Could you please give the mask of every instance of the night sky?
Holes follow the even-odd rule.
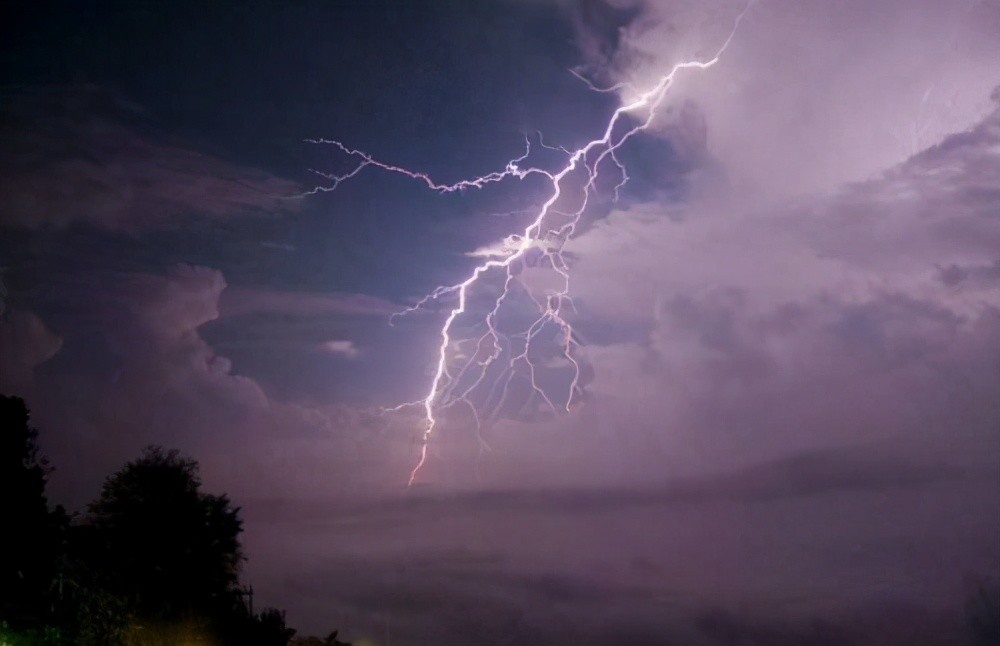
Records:
[[[716,67],[682,72],[649,127],[617,152],[630,178],[615,198],[616,168],[608,163],[564,256],[573,279],[571,316],[581,385],[567,413],[531,394],[524,363],[478,433],[467,411],[443,410],[417,483],[406,485],[421,448],[421,411],[384,409],[427,396],[450,299],[389,322],[436,286],[460,282],[504,236],[523,231],[550,194],[538,176],[443,195],[408,177],[369,166],[331,192],[311,192],[354,168],[351,156],[309,139],[333,139],[446,184],[501,169],[532,145],[528,164],[555,172],[572,150],[601,135],[613,111],[681,61],[715,55],[745,3],[672,0],[333,0],[325,2],[4,3],[0,17],[0,392],[25,397],[52,465],[49,499],[78,511],[97,495],[102,480],[151,443],[176,448],[199,461],[206,490],[226,493],[243,508],[246,579],[302,633],[340,633],[363,644],[722,644],[957,643],[970,581],[1000,578],[1000,4],[996,0],[756,1]],[[552,326],[539,335],[537,360],[543,392],[565,391],[568,371]],[[541,261],[517,275],[524,292],[502,324],[517,327],[528,293],[546,293]],[[492,277],[476,293],[474,313],[485,315],[501,282]],[[466,347],[455,345],[449,358],[459,367]],[[469,339],[477,328],[463,318],[459,332]]]

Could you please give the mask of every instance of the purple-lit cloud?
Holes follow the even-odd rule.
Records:
[[[676,90],[677,105],[694,105],[708,124],[707,147],[744,200],[833,189],[845,181],[864,180],[902,161],[952,133],[971,127],[992,110],[990,93],[1000,82],[996,61],[1000,58],[1000,6],[979,0],[896,2],[849,1],[833,3],[804,3],[793,0],[756,1],[726,63],[709,75],[687,78]],[[727,26],[727,17],[744,5],[738,0],[707,3],[678,0],[610,3],[642,9],[616,36],[619,45],[610,54],[584,40],[584,51],[594,72],[641,89],[666,66],[708,50]],[[685,141],[692,129],[677,127],[684,112],[664,113],[660,123],[666,136]]]
[[[103,229],[131,232],[176,227],[181,216],[231,217],[239,214],[294,210],[298,204],[291,197],[299,190],[294,183],[202,153],[152,135],[140,125],[141,110],[92,85],[6,92],[0,134],[5,143],[0,152],[0,198],[4,206],[1,217],[4,225],[35,229],[42,227],[62,228],[74,223],[84,223]]]

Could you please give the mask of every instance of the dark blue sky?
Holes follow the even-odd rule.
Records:
[[[308,174],[308,168],[336,171],[344,161],[329,149],[302,143],[308,137],[331,137],[447,181],[495,169],[520,152],[524,136],[540,130],[553,142],[573,146],[600,129],[615,97],[591,93],[567,71],[580,60],[568,12],[551,3],[363,2],[246,3],[239,7],[185,2],[93,5],[14,3],[5,10],[4,86],[96,84],[143,111],[137,125],[155,137],[167,137],[195,150],[291,179],[306,187],[322,179]],[[405,300],[454,277],[465,264],[457,255],[512,231],[511,220],[481,216],[529,208],[538,203],[538,193],[518,186],[442,199],[403,179],[369,173],[342,187],[336,196],[320,196],[295,205],[296,215],[281,222],[251,221],[235,227],[210,223],[150,234],[143,241],[145,253],[221,267],[232,284],[266,282],[290,288],[369,292]],[[247,243],[296,247],[295,255],[254,251],[248,260]],[[606,9],[598,18],[626,19]]]
[[[7,280],[28,299],[20,266],[44,267],[30,279],[44,285],[48,273],[57,268],[61,276],[34,293],[37,299],[60,292],[65,275],[107,271],[155,271],[178,262],[217,267],[230,285],[296,291],[365,293],[406,304],[439,284],[452,282],[473,263],[461,254],[520,228],[541,200],[540,185],[531,181],[442,197],[405,178],[367,172],[330,194],[294,200],[295,193],[325,181],[308,170],[342,170],[346,161],[331,148],[304,143],[305,138],[331,137],[447,181],[499,168],[541,130],[552,144],[576,145],[600,130],[616,98],[591,92],[567,71],[581,60],[569,9],[551,3],[357,2],[251,3],[239,6],[183,3],[8,5],[2,83],[13,98],[46,86],[50,101],[33,109],[36,127],[43,132],[72,110],[71,121],[127,123],[129,133],[289,180],[274,206],[283,212],[280,218],[264,209],[240,220],[199,218],[196,211],[173,214],[173,223],[121,232],[82,226],[11,234],[4,252],[13,268]],[[408,337],[387,341],[365,329],[371,352],[367,380],[353,371],[345,385],[323,358],[294,356],[281,349],[265,364],[284,363],[293,380],[277,380],[282,397],[352,397],[409,396],[415,381],[385,385],[382,362],[424,363],[427,346]],[[246,320],[208,325],[204,333],[235,363],[234,371],[260,379],[261,347],[247,347]],[[670,150],[664,142],[650,138],[626,152],[640,159],[630,191],[669,180]],[[614,46],[616,28],[632,15],[595,5],[577,13]],[[49,150],[49,164],[96,144],[98,130],[86,136],[64,123],[67,141]],[[64,309],[49,303],[31,303],[31,307]],[[541,154],[539,164],[559,161]],[[66,353],[76,344],[67,336]]]

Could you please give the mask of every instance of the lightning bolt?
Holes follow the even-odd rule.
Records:
[[[572,309],[569,266],[562,249],[576,232],[597,185],[600,167],[610,163],[621,177],[614,189],[615,198],[629,177],[616,152],[636,134],[648,129],[678,75],[685,70],[704,70],[716,65],[728,48],[754,0],[750,1],[736,18],[728,36],[712,58],[676,63],[652,86],[617,108],[611,115],[601,135],[574,150],[545,144],[538,135],[539,146],[565,155],[564,165],[556,171],[525,165],[532,152],[531,140],[526,137],[524,153],[508,162],[503,169],[449,184],[436,182],[430,175],[378,160],[367,153],[331,139],[309,139],[310,143],[331,145],[356,164],[342,175],[313,170],[330,183],[308,191],[306,195],[332,191],[370,166],[385,172],[400,174],[424,184],[430,190],[444,194],[486,187],[509,179],[544,178],[551,188],[548,197],[522,232],[508,236],[498,248],[482,250],[470,255],[484,258],[463,281],[439,287],[390,319],[416,311],[447,296],[456,299],[440,328],[436,364],[425,397],[387,410],[420,407],[424,415],[418,460],[409,475],[408,486],[413,484],[427,459],[429,442],[440,423],[438,413],[461,402],[470,408],[481,440],[481,413],[470,397],[487,379],[490,368],[506,353],[511,356],[488,390],[483,406],[497,412],[506,396],[518,365],[525,364],[531,389],[551,410],[569,410],[581,390],[581,369],[573,349],[578,345],[572,326],[567,319],[567,309]],[[558,328],[560,352],[573,373],[567,388],[560,396],[550,394],[538,383],[536,363],[528,356],[533,343],[548,324]],[[453,329],[457,320],[469,310],[470,291],[493,272],[501,272],[503,285],[481,323],[486,332],[474,340],[457,338]],[[527,292],[538,314],[533,322],[519,334],[518,352],[512,340],[499,329],[498,318],[515,285]],[[517,276],[534,248],[540,252],[539,264],[548,263],[561,285],[538,299]],[[577,207],[566,211],[555,209],[557,202],[571,191],[573,178],[581,174]],[[570,71],[596,92],[636,91],[631,84],[622,83],[606,88],[597,87],[576,71]],[[459,348],[471,340],[473,349],[456,373],[451,365]],[[631,126],[625,117],[635,114]],[[473,375],[469,384],[466,376],[470,370]]]

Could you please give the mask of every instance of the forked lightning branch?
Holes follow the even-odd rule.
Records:
[[[330,192],[368,168],[403,175],[424,184],[430,190],[444,194],[480,188],[508,180],[540,176],[548,186],[548,195],[524,230],[509,235],[498,248],[490,250],[462,281],[438,287],[399,315],[410,313],[437,302],[446,302],[448,314],[441,323],[436,361],[425,397],[394,408],[420,407],[423,417],[419,456],[407,482],[412,485],[427,460],[428,446],[444,410],[460,405],[469,408],[479,432],[485,417],[497,414],[505,400],[514,378],[520,374],[530,386],[530,392],[552,410],[569,410],[580,394],[580,365],[576,357],[578,345],[569,319],[572,310],[570,265],[563,249],[579,228],[603,171],[616,173],[615,193],[628,181],[628,174],[617,153],[630,138],[649,128],[678,76],[688,70],[705,70],[717,64],[729,46],[750,4],[737,17],[727,38],[710,59],[679,62],[661,76],[656,83],[613,111],[601,135],[574,150],[544,146],[565,156],[562,167],[547,169],[529,165],[530,141],[522,155],[507,162],[503,169],[452,183],[440,183],[427,174],[378,160],[362,150],[354,149],[337,140],[316,139],[309,142],[333,146],[353,163],[348,171],[338,174],[317,172],[329,182],[308,193]],[[539,380],[540,367],[532,355],[545,330],[557,331],[558,353],[571,375],[559,391]],[[515,294],[530,301],[534,314],[528,323],[514,332],[502,328],[499,322]],[[457,330],[461,317],[474,313],[470,303],[473,293],[495,289],[471,336],[460,336]],[[527,286],[519,276],[529,259],[533,267],[548,270],[556,281],[540,292]]]

